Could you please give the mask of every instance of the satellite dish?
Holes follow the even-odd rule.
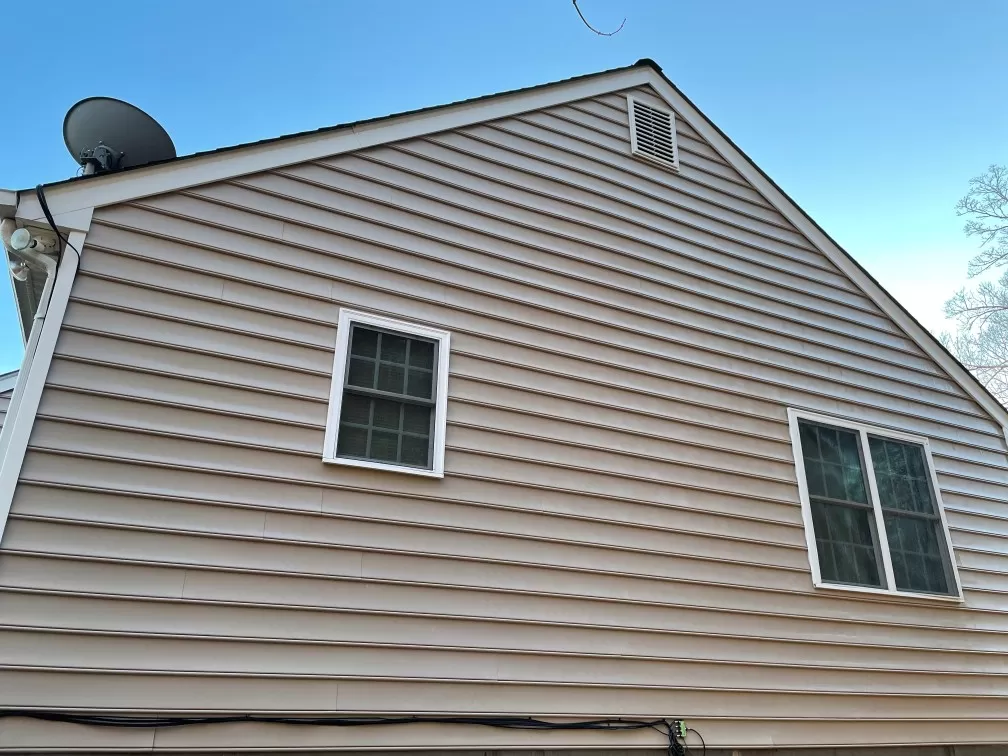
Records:
[[[91,97],[80,101],[70,108],[63,122],[64,141],[73,158],[85,168],[85,174],[109,172],[169,159],[176,157],[176,151],[170,136],[152,117],[133,105],[113,98]]]

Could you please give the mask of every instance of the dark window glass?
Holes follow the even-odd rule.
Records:
[[[353,338],[351,344],[351,354],[373,358],[377,357],[378,332],[360,327],[354,327],[353,332]]]
[[[398,365],[390,365],[383,362],[379,365],[377,387],[379,390],[398,394],[403,393],[403,388],[405,373],[405,368]]]
[[[437,342],[353,325],[351,336],[337,444],[337,455],[428,468],[431,463],[431,445],[434,412],[435,370],[437,355]]]
[[[881,587],[883,582],[874,512],[868,498],[858,433],[843,429],[800,422],[799,430],[822,580],[829,582]]]
[[[949,564],[942,526],[930,484],[928,466],[921,445],[869,436],[869,445],[894,573],[896,587],[903,590],[946,594],[950,592]]]

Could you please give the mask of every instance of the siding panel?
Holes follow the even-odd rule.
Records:
[[[715,747],[1008,742],[1003,699],[1008,692],[1008,468],[1003,430],[688,126],[677,118],[683,169],[678,175],[630,156],[624,95],[614,95],[96,211],[0,550],[0,705],[101,711],[443,713],[687,717]],[[816,591],[811,583],[786,415],[789,406],[842,415],[930,437],[966,598],[963,604]],[[338,312],[345,305],[452,330],[445,479],[433,480],[324,465],[320,460]],[[96,733],[69,741],[65,729],[4,720],[0,747],[111,750],[347,747],[514,748],[659,746],[649,734],[537,734],[426,727],[421,739],[373,731],[340,735],[303,728],[213,727],[134,739]]]

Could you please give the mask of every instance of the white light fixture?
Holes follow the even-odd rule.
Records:
[[[23,251],[32,246],[32,239],[31,234],[26,228],[19,228],[12,233],[10,237],[10,246],[13,251]]]
[[[25,281],[29,277],[30,271],[29,267],[23,262],[11,262],[10,267],[13,278],[19,281]]]

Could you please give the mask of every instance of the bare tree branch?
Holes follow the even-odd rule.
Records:
[[[585,17],[578,6],[578,0],[572,0],[575,9],[585,26],[597,35],[602,36],[610,37],[621,31],[626,22],[626,17],[623,20],[617,29],[611,32],[603,32],[597,29],[590,24]]]
[[[962,289],[945,303],[945,315],[956,322],[956,334],[942,334],[941,340],[978,379],[1004,404],[1008,405],[1008,270],[997,281],[983,281],[973,289]],[[991,165],[985,173],[970,180],[967,194],[956,205],[957,215],[969,217],[963,229],[967,236],[979,236],[982,250],[969,262],[968,271],[971,278],[994,268],[1008,265],[1008,166]]]
[[[987,172],[970,180],[968,193],[956,206],[957,215],[970,217],[963,228],[967,236],[978,236],[981,241],[981,252],[970,261],[968,270],[971,278],[1008,261],[1008,166],[991,165]]]

